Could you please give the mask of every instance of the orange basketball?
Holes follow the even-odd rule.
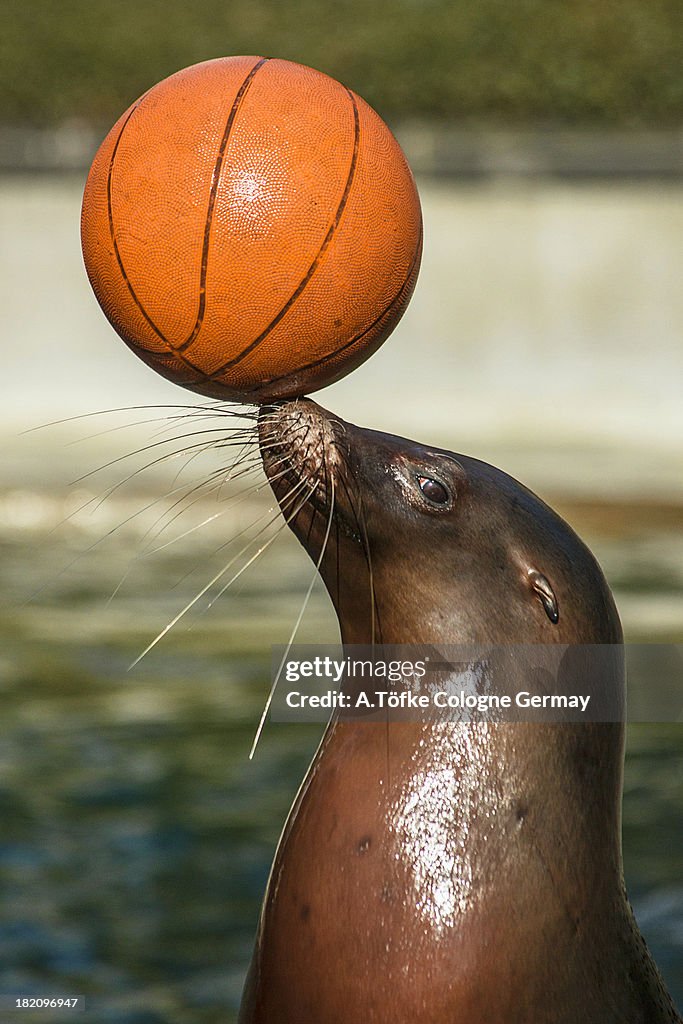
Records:
[[[396,326],[412,294],[419,268],[422,238],[420,205],[414,181],[401,149],[381,118],[358,96],[325,74],[288,61],[250,56],[215,59],[182,70],[154,86],[124,113],[101,145],[87,178],[82,211],[82,246],[88,276],[103,311],[123,340],[147,363],[168,379],[207,396],[258,402],[314,391],[343,376],[374,352]]]

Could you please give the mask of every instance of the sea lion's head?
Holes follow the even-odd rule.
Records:
[[[610,591],[594,557],[569,526],[538,497],[504,472],[476,459],[347,423],[306,398],[264,407],[258,422],[264,468],[287,522],[318,567],[337,611],[345,643],[368,643],[374,638],[389,643],[612,644],[621,642],[621,627]]]

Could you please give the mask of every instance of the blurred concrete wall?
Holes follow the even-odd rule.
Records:
[[[674,184],[574,183],[516,180],[475,185],[420,182],[425,218],[425,257],[416,292],[402,323],[376,355],[346,379],[320,393],[320,401],[347,418],[495,461],[533,485],[564,491],[683,494],[683,294],[683,187]],[[89,288],[80,260],[79,213],[82,178],[21,177],[0,181],[0,301],[3,312],[3,368],[6,386],[0,417],[3,433],[67,416],[132,404],[195,402],[195,396],[163,381],[134,357],[107,324]]]

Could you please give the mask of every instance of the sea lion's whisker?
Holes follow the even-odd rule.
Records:
[[[131,571],[136,558],[131,558],[124,572],[112,591],[107,598],[105,603],[105,607],[109,607],[115,599],[128,577]]]
[[[179,422],[189,420],[194,423],[210,422],[224,415],[216,412],[210,413],[203,413],[200,409],[201,415],[194,415],[187,413],[175,416],[157,416],[144,419],[131,420],[93,433],[83,435],[67,443],[65,447],[70,447],[130,428],[135,428],[155,424],[161,424],[155,436],[159,436],[165,431],[176,429]],[[245,431],[253,431],[253,424],[246,424],[242,426],[234,425],[228,428],[232,432]],[[216,432],[227,429],[224,424],[213,427]]]
[[[320,553],[303,602],[293,629],[291,633],[284,653],[267,697],[256,731],[249,754],[249,759],[252,760],[257,746],[284,666],[299,628],[314,586],[318,578],[319,569],[326,550],[334,517],[335,497],[334,478],[331,478],[330,503],[330,509],[327,526]],[[316,484],[308,497],[309,498],[318,485]]]
[[[148,411],[160,409],[197,408],[201,408],[201,406],[149,405],[140,405],[138,406],[120,407],[83,413],[46,422],[26,429],[20,432],[20,436],[26,435],[53,427],[101,416],[131,412],[135,412],[144,410]],[[121,424],[124,427],[128,424]]]
[[[193,487],[191,480],[174,486],[123,521],[122,525],[179,491],[183,492],[177,500],[161,514],[160,519],[169,514],[187,498],[194,494],[196,497],[180,511],[179,516],[204,496],[208,496],[213,491],[217,493],[224,484],[225,467],[221,467],[209,473],[208,477],[204,474],[194,479],[198,481]],[[253,484],[228,497],[227,501],[234,505],[236,499],[241,499],[256,490],[256,485]],[[255,464],[247,467],[247,472],[252,472],[259,467]],[[233,479],[245,474],[240,473],[235,475]],[[177,516],[173,516],[173,522]],[[119,529],[118,525],[114,530]],[[226,508],[226,512],[230,510]]]
[[[258,539],[272,523],[280,516],[277,512],[271,521],[265,524],[249,542],[235,555],[227,563],[164,628],[131,664],[129,670],[133,669],[186,614],[230,569],[235,563]],[[257,551],[221,591],[222,594],[255,560],[274,541],[281,531],[279,531],[264,544]],[[308,500],[308,494],[303,501]],[[299,507],[295,510],[298,514]]]
[[[217,432],[214,429],[204,431],[194,431],[157,441],[134,450],[107,462],[73,480],[71,484],[77,484],[105,470],[126,460],[153,450],[169,443],[196,437],[200,434]],[[135,472],[140,472],[153,466],[166,459],[181,455],[198,447],[210,448],[215,446],[214,443],[202,440],[195,445],[186,446],[175,451],[165,453],[160,459],[151,461]],[[243,443],[241,439],[233,442],[227,441],[223,446],[227,447],[233,443],[237,445]]]
[[[359,526],[361,530],[361,535],[363,539],[363,545],[368,567],[371,609],[371,645],[373,650],[376,642],[376,631],[379,624],[378,619],[379,614],[376,597],[375,581],[372,560],[371,547],[368,534],[367,523],[362,493],[359,493],[358,497],[359,503]]]
[[[104,501],[117,491],[139,475],[156,466],[189,453],[196,446],[190,446],[173,452],[168,452],[158,458],[144,464],[107,489],[96,499],[90,499],[87,504],[97,500],[95,508],[99,508]],[[118,462],[123,459],[117,459],[85,475],[73,483],[77,483]],[[198,446],[204,451],[209,451],[214,447],[211,443],[201,442]],[[188,459],[183,468],[190,464]]]
[[[151,525],[143,537],[143,541],[149,537],[151,542],[158,537],[199,501],[207,497],[220,486],[220,481],[203,478],[196,485],[183,493],[170,507],[163,511],[154,524]],[[226,508],[215,515],[221,515],[231,511],[232,505],[230,508]],[[143,556],[155,552],[142,552]],[[183,505],[193,494],[192,500]],[[204,522],[209,522],[215,517],[211,517]],[[188,534],[180,534],[181,537]],[[163,521],[169,516],[166,522]],[[176,513],[171,515],[177,509]]]
[[[240,557],[260,535],[278,520],[278,515],[273,506],[269,506],[266,510],[251,521],[236,534],[229,537],[226,541],[215,548],[213,554],[215,555],[231,546],[237,540],[263,520],[267,516],[273,516],[262,528],[246,545],[236,557]],[[204,522],[196,525],[179,537],[175,537],[156,548],[141,553],[140,558],[149,557],[166,548],[197,530],[207,525],[213,518],[217,518],[233,510],[229,508],[217,513]],[[176,579],[174,586],[178,586],[192,575],[197,569],[196,565]],[[160,536],[164,529],[155,536]]]
[[[368,569],[368,577],[370,590],[371,618],[371,645],[373,649],[376,642],[376,600],[372,562],[367,525],[361,494],[356,495],[350,488],[345,475],[341,473],[340,481],[348,501],[349,508],[353,515],[361,541],[364,555]],[[340,579],[338,566],[337,579]]]
[[[269,451],[278,448],[282,448],[282,442],[275,439],[271,441],[263,441],[259,444],[257,439],[255,439],[255,443],[258,444],[259,450],[260,452]],[[269,435],[269,436],[274,438],[274,435]]]
[[[292,470],[291,464],[288,463],[283,470],[276,474],[271,475],[269,479],[263,480],[253,487],[254,493],[257,493],[264,489],[269,488],[270,482],[275,482],[287,476]],[[288,494],[284,496],[282,500],[286,501],[292,492],[288,492]],[[282,459],[277,463],[274,464],[277,466],[288,460]]]
[[[249,419],[256,420],[258,416],[258,409],[253,406],[240,406],[236,409],[232,404],[219,403],[213,404],[209,403],[187,404],[144,404],[99,410],[61,418],[28,428],[20,432],[20,436],[26,435],[49,428],[100,416],[141,411],[176,410],[188,410],[183,413],[178,413],[178,418],[185,416],[190,417],[197,411],[240,419]]]
[[[304,449],[303,462],[305,465],[310,449],[306,445],[310,432],[310,423],[306,428],[306,432],[300,442],[300,446]],[[300,505],[295,514],[291,519],[287,518],[286,523],[289,525],[296,522],[296,517],[304,506],[305,502]],[[288,495],[283,498],[282,504],[289,499],[290,495]],[[315,490],[318,485],[317,481],[314,488],[311,492],[311,496]],[[293,466],[290,461],[291,468],[295,468]],[[309,528],[310,530],[311,523],[309,523]],[[285,511],[283,507],[283,512]]]
[[[250,439],[246,439],[241,438],[224,444],[220,438],[211,442],[207,442],[206,447],[199,447],[193,452],[185,463],[178,470],[174,482],[187,468],[191,462],[202,455],[205,451],[216,451],[225,447],[240,446],[240,450],[235,457],[231,467],[231,469],[245,460],[247,456],[251,454],[248,447],[254,442]]]
[[[183,492],[178,500],[170,508],[174,508],[191,494],[197,492],[197,501],[201,498],[203,488],[207,495],[213,489],[219,491],[224,482],[225,467],[221,467],[211,473],[208,479],[204,473],[195,479],[199,481],[195,488],[190,486],[193,481],[186,481],[173,486],[124,518],[81,551],[48,580],[29,595],[27,602],[32,601],[50,585],[60,578],[83,558],[128,524],[179,491]],[[132,478],[129,476],[114,486],[89,498],[66,515],[46,533],[50,536],[92,505],[95,512],[117,489]],[[228,498],[233,508],[237,499],[244,500],[252,493],[257,493],[263,485],[257,482],[239,491]],[[243,472],[233,473],[232,480],[236,479],[250,472],[254,472],[260,467],[260,459],[255,458],[252,464],[248,465]],[[129,571],[130,565],[124,576],[108,599],[108,603],[118,591]],[[160,517],[161,520],[171,509],[167,509]],[[193,505],[193,500],[180,514]],[[165,529],[166,525],[155,535],[158,536]],[[154,529],[154,524],[148,529],[147,534]],[[137,556],[131,560],[131,565],[137,560]]]
[[[228,548],[237,540],[259,523],[267,516],[273,516],[257,534],[246,544],[242,550],[236,557],[237,558],[246,552],[259,535],[267,530],[267,528],[277,522],[279,516],[272,506],[263,513],[223,544],[216,548],[214,554],[226,548]],[[213,604],[229,587],[231,583],[227,583],[219,592],[206,606],[204,611],[207,611]],[[185,580],[189,578],[196,569],[190,569],[176,580],[175,586],[179,585]],[[281,533],[282,525],[279,525],[273,539]],[[174,543],[173,539],[169,544]]]
[[[154,539],[203,497],[215,492],[217,501],[222,497],[222,489],[229,480],[235,480],[256,472],[260,465],[255,424],[257,409],[212,402],[180,404],[139,405],[101,410],[58,419],[26,429],[21,434],[30,434],[49,427],[134,412],[150,414],[88,434],[67,443],[67,447],[127,428],[161,423],[158,433],[172,432],[172,436],[162,438],[99,466],[75,479],[72,484],[81,483],[110,467],[145,452],[174,445],[186,439],[196,439],[196,444],[165,452],[161,458],[149,461],[119,481],[84,500],[45,532],[48,537],[89,509],[93,514],[119,489],[146,470],[166,460],[190,454],[178,470],[169,488],[128,515],[90,543],[26,598],[29,603],[68,572],[81,560],[130,523],[169,498],[180,493],[180,497],[147,530],[142,539],[151,534]],[[180,479],[194,459],[213,450],[235,448],[228,467],[222,466],[207,478],[205,472],[193,480]],[[258,490],[258,481],[254,481],[228,497],[226,512]],[[111,601],[118,592],[135,561],[155,552],[152,544],[152,551],[143,551],[133,559],[107,600]],[[181,432],[177,429],[180,423],[193,426]],[[205,527],[214,517],[205,518],[200,525]],[[180,511],[169,520],[169,515],[180,506]],[[183,536],[200,527],[183,531]],[[207,424],[200,430],[196,429],[199,423]]]
[[[128,524],[170,496],[176,491],[185,488],[188,484],[184,484],[162,494],[155,496],[152,500],[123,519],[82,550],[47,581],[30,594],[25,603],[32,601],[50,585],[60,578],[83,558]],[[51,536],[54,532],[62,527],[93,503],[98,502],[97,508],[104,502],[109,495],[105,493],[90,498],[71,512],[49,530],[47,536]],[[115,589],[115,593],[120,588],[121,582]],[[128,568],[124,577],[128,572]]]
[[[236,467],[231,467],[227,477],[224,466],[212,472],[207,476],[202,475],[199,479],[199,483],[192,487],[166,510],[166,514],[170,514],[187,497],[197,494],[193,501],[177,514],[180,515],[203,497],[208,496],[213,492],[217,501],[221,499],[221,491],[229,480],[233,481],[254,472],[258,467],[256,462],[240,466],[239,472],[231,472]],[[236,498],[255,489],[254,484],[245,489],[227,497],[226,501],[231,502]]]
[[[340,480],[349,503],[349,507],[353,514],[361,539],[364,554],[368,568],[370,587],[372,621],[371,626],[371,642],[374,647],[375,641],[375,617],[376,605],[374,585],[374,579],[367,526],[361,493],[356,494],[349,488],[346,476],[342,474]]]
[[[210,473],[209,477],[202,476],[196,485],[183,493],[178,500],[171,505],[147,531],[148,536],[158,523],[163,523],[151,539],[157,538],[199,501],[206,498],[213,492],[216,500],[221,500],[221,491],[227,482],[224,466]],[[147,557],[185,537],[215,519],[228,513],[259,490],[262,485],[253,483],[233,494],[228,496],[226,508],[206,519],[203,523],[197,524],[181,534],[158,547],[141,553],[141,557]],[[231,474],[233,481],[254,472],[260,468],[260,460],[254,460],[252,464],[241,467],[239,471]],[[192,494],[196,495],[189,502],[181,507],[166,523],[162,521],[168,516]],[[231,538],[217,550],[228,546],[234,538]]]
[[[150,557],[166,549],[188,537],[193,533],[218,519],[232,511],[234,506],[231,504],[230,508],[226,508],[214,513],[205,519],[200,523],[193,526],[176,536],[153,548],[143,552],[138,557]],[[228,546],[268,515],[274,510],[271,506],[266,511],[262,513],[251,523],[234,535],[223,545],[217,551]],[[242,500],[246,500],[249,494],[246,494]]]
[[[211,473],[212,476],[218,476],[223,475],[224,484],[237,478],[242,470],[249,470],[261,467],[261,461],[257,450],[247,450],[239,459],[235,459],[231,462],[225,464],[217,470]]]
[[[302,479],[291,485],[289,490],[282,496],[281,500],[283,504],[288,502],[308,484],[310,485],[309,481]],[[286,468],[276,477],[272,477],[273,480],[286,476],[289,470]],[[305,500],[302,504],[297,507],[296,514],[297,514],[305,504]],[[311,495],[317,487],[317,482],[311,491]],[[291,521],[287,518],[284,522],[288,523]]]

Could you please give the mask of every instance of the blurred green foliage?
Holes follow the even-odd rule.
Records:
[[[349,84],[392,122],[417,117],[480,121],[491,124],[534,123],[611,125],[625,127],[681,124],[683,109],[683,2],[677,0],[362,0],[92,0],[2,0],[3,30],[0,34],[0,122],[48,124],[78,117],[108,126],[129,103],[152,84],[185,65],[219,55],[253,53],[287,58],[315,66]]]

